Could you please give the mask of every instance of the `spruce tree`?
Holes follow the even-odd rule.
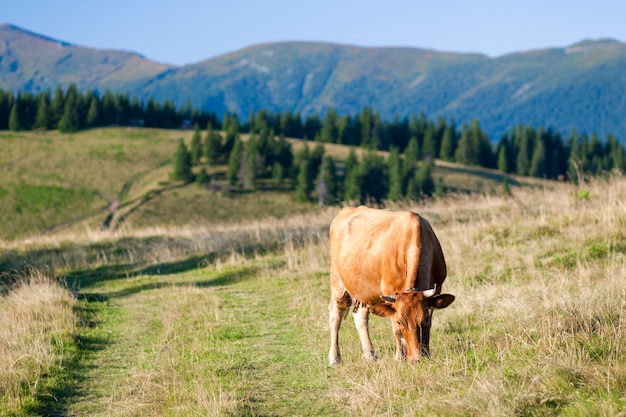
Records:
[[[359,181],[361,186],[361,203],[372,201],[379,203],[385,198],[388,192],[388,176],[385,163],[382,157],[371,151],[364,155],[362,160],[359,165],[358,174],[360,177]]]
[[[60,132],[70,133],[78,131],[80,128],[79,102],[77,88],[75,84],[71,84],[66,95],[63,114],[58,124],[58,128]]]
[[[281,185],[285,177],[285,169],[281,163],[277,162],[276,161],[273,165],[272,170],[272,177],[276,185],[279,186]]]
[[[50,98],[49,93],[41,93],[38,98],[37,105],[37,109],[35,119],[33,126],[34,128],[39,129],[47,130],[51,128],[51,119]]]
[[[13,94],[9,92],[6,92],[0,89],[0,130],[8,130],[8,125],[9,117],[12,106],[13,100]]]
[[[59,84],[55,91],[55,93],[52,101],[51,106],[52,128],[57,128],[60,120],[63,115],[64,111],[65,103],[65,96],[62,88]]]
[[[454,155],[456,148],[455,134],[451,127],[446,127],[443,134],[441,146],[440,153],[439,157],[443,160],[448,161],[454,161]]]
[[[516,171],[517,175],[527,176],[530,168],[530,162],[532,147],[531,149],[532,139],[530,138],[531,130],[523,128],[518,129],[519,135],[516,139],[517,144],[516,149],[517,154],[516,159]]]
[[[543,135],[538,135],[535,142],[535,146],[532,157],[529,170],[529,175],[535,177],[544,178],[547,174],[547,159],[545,145],[544,140],[541,136]]]
[[[196,166],[200,164],[200,160],[202,155],[201,141],[201,137],[200,130],[197,124],[195,126],[190,145],[190,149],[191,165]]]
[[[309,197],[311,189],[313,188],[313,184],[309,175],[310,170],[308,166],[309,162],[308,160],[303,160],[300,165],[299,173],[297,178],[296,191],[295,195],[296,201],[303,202],[309,201]]]
[[[201,186],[210,183],[211,179],[211,178],[204,167],[202,167],[202,168],[196,177],[196,184],[200,185]]]
[[[432,122],[427,124],[427,127],[425,131],[424,136],[421,154],[422,159],[432,159],[436,158],[436,141],[434,127]]]
[[[211,123],[209,121],[206,134],[202,148],[202,153],[206,160],[209,165],[213,165],[220,159],[221,155],[221,136],[219,132],[213,130]]]
[[[572,132],[572,136],[570,140],[570,152],[568,157],[567,166],[567,170],[568,176],[571,181],[576,182],[579,180],[582,173],[582,158],[581,156],[582,152],[577,133],[574,129]]]
[[[23,128],[21,120],[21,116],[19,110],[19,105],[18,101],[15,101],[12,107],[9,115],[9,119],[8,126],[10,131],[19,131],[23,130]]]
[[[241,185],[244,190],[254,190],[255,186],[256,178],[260,168],[259,159],[258,142],[252,134],[244,146],[244,150],[240,167],[239,180]]]
[[[343,199],[346,202],[354,202],[361,203],[361,197],[362,177],[360,174],[360,163],[357,163],[351,170],[347,171],[344,177],[343,188],[344,188]]]
[[[505,136],[501,142],[498,149],[497,169],[502,172],[505,173],[509,172],[508,153],[509,153],[508,146],[508,141]]]
[[[422,163],[418,169],[416,173],[417,179],[418,185],[419,183],[419,188],[422,194],[428,196],[432,196],[435,190],[435,183],[432,177],[432,169],[430,163]]]
[[[191,158],[183,139],[180,139],[179,142],[178,147],[173,159],[173,171],[170,176],[171,179],[175,181],[183,181],[187,182],[192,180],[193,176],[191,169]]]
[[[226,135],[223,147],[223,152],[229,155],[234,147],[235,142],[239,139],[239,126],[237,117],[234,115],[228,117],[228,125],[226,125],[224,129],[226,130]]]
[[[232,150],[229,155],[229,158],[227,176],[228,180],[231,185],[235,185],[237,182],[237,176],[240,169],[243,153],[244,155],[244,147],[243,143],[239,137],[236,137]]]
[[[434,193],[436,197],[441,197],[446,193],[446,189],[443,178],[442,176],[439,176],[435,184],[435,189]]]
[[[322,206],[334,203],[337,197],[337,179],[336,170],[333,158],[330,156],[325,156],[323,159],[316,182],[316,191],[318,199],[318,204]]]
[[[389,175],[389,190],[386,198],[391,201],[397,201],[401,199],[402,195],[403,173],[402,164],[397,147],[392,147],[387,162],[387,167]]]
[[[101,117],[100,100],[96,95],[92,95],[90,101],[89,107],[86,120],[87,127],[96,127],[101,125]]]

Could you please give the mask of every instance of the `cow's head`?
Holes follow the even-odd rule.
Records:
[[[387,317],[391,318],[399,348],[402,344],[401,356],[396,359],[407,359],[411,361],[418,361],[422,354],[429,357],[429,341],[432,313],[434,309],[440,309],[448,307],[456,298],[450,294],[434,295],[434,290],[421,291],[409,289],[401,293],[397,293],[393,296],[385,296],[381,297],[387,302],[370,306],[370,312],[381,317]],[[404,343],[399,343],[402,338]]]

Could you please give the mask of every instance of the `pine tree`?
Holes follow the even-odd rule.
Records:
[[[344,191],[343,196],[343,200],[347,202],[361,202],[361,195],[362,177],[359,172],[360,170],[360,165],[358,162],[348,172],[347,170],[344,179],[343,185]]]
[[[19,105],[18,101],[15,101],[12,106],[10,112],[8,126],[10,131],[19,131],[23,130],[23,128],[21,120],[21,116],[19,110]]]
[[[330,156],[325,156],[323,159],[318,176],[316,180],[316,191],[318,199],[318,204],[321,206],[327,205],[335,202],[337,195],[337,179],[336,170],[333,158]]]
[[[499,145],[498,150],[497,169],[502,172],[506,173],[510,172],[509,161],[509,152],[510,154],[509,147],[508,138],[505,134],[502,139]]]
[[[101,125],[101,116],[100,101],[96,95],[92,95],[90,101],[89,109],[87,114],[86,123],[88,127],[95,127]]]
[[[196,184],[200,185],[201,186],[210,183],[211,179],[211,178],[204,167],[203,167],[198,174],[196,178]]]
[[[386,198],[391,201],[398,201],[402,196],[403,171],[402,166],[402,161],[400,158],[398,150],[396,147],[392,147],[387,162],[389,177],[389,190]]]
[[[313,188],[313,184],[309,176],[310,171],[308,166],[309,162],[308,160],[303,160],[300,165],[299,171],[297,179],[296,191],[295,195],[296,201],[303,202],[309,201],[309,197],[311,189]]]
[[[294,156],[292,152],[292,148],[290,143],[286,140],[284,134],[281,134],[277,140],[272,142],[272,146],[273,164],[278,163],[282,166],[283,170],[282,177],[284,178],[285,174],[290,170],[293,163]]]
[[[319,137],[319,141],[326,143],[336,143],[338,136],[338,116],[335,110],[329,107],[326,112],[323,125]]]
[[[229,159],[227,175],[228,180],[231,185],[235,185],[237,182],[237,176],[240,169],[243,153],[244,155],[244,148],[243,143],[238,136],[235,140],[232,150],[229,155]]]
[[[12,106],[13,100],[13,94],[9,92],[6,92],[0,89],[0,130],[7,130],[9,126],[8,125],[9,118]]]
[[[191,158],[183,139],[180,139],[178,147],[173,159],[173,171],[170,176],[171,179],[175,181],[183,181],[187,182],[192,180],[193,177],[191,169]]]
[[[65,101],[64,91],[60,85],[58,85],[55,92],[51,105],[51,115],[52,121],[51,119],[52,124],[51,126],[53,129],[58,127],[59,122],[64,113]]]
[[[526,176],[528,174],[530,167],[531,152],[532,148],[531,149],[532,140],[530,136],[533,132],[528,129],[521,127],[518,131],[518,136],[515,137],[517,143],[516,150],[517,154],[516,161],[516,171],[517,175]]]
[[[194,128],[194,133],[193,133],[190,145],[190,149],[191,165],[196,166],[200,164],[200,160],[202,155],[201,141],[201,137],[200,130],[197,123]]]
[[[404,159],[407,165],[411,166],[416,163],[420,158],[420,152],[418,140],[417,136],[412,136],[409,140],[408,144],[404,151]]]
[[[435,189],[434,193],[436,197],[441,197],[446,193],[446,189],[443,178],[442,176],[439,176],[435,184]]]
[[[77,88],[75,84],[71,84],[66,95],[63,115],[59,121],[58,126],[59,131],[67,133],[75,132],[79,130],[81,126],[80,125],[79,102]]]
[[[436,157],[436,141],[434,127],[431,121],[430,123],[427,124],[426,132],[425,130],[421,153],[423,159],[431,160]]]
[[[581,155],[582,153],[577,133],[574,129],[572,132],[572,136],[570,140],[570,152],[568,157],[567,166],[567,170],[568,176],[571,181],[575,182],[579,181],[582,173],[582,159]]]
[[[281,185],[285,177],[285,169],[281,163],[277,162],[276,161],[273,165],[272,170],[272,177],[276,185],[279,186]]]
[[[220,159],[221,155],[221,136],[219,132],[213,130],[210,121],[207,127],[207,131],[202,148],[202,153],[206,160],[209,165],[213,165]]]
[[[234,147],[236,140],[239,139],[239,126],[237,117],[234,115],[228,117],[228,125],[225,125],[226,135],[223,148],[223,152],[229,155]]]
[[[292,180],[297,181],[303,161],[308,161],[310,157],[310,153],[309,148],[307,143],[305,142],[302,148],[296,152],[292,166],[289,172],[289,176]]]
[[[542,135],[538,135],[535,142],[535,146],[532,157],[528,174],[531,176],[536,177],[542,178],[547,176],[547,159],[544,138],[543,140]]]
[[[416,173],[417,179],[421,193],[427,196],[432,196],[435,190],[435,183],[432,177],[432,169],[430,163],[422,163]]]
[[[455,133],[451,127],[446,127],[443,134],[440,152],[440,159],[447,161],[453,161],[456,147]]]
[[[49,92],[39,94],[37,105],[37,109],[33,128],[46,130],[50,129],[51,125],[51,118],[50,99]]]
[[[380,204],[388,192],[388,176],[385,163],[382,157],[370,151],[363,157],[362,161],[359,165],[358,174],[360,177],[359,182],[361,186],[361,204],[372,200]]]
[[[255,190],[255,182],[259,169],[259,163],[258,142],[252,134],[244,146],[240,168],[238,175],[241,186],[245,190]]]

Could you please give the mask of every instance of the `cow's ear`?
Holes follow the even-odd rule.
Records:
[[[370,311],[371,313],[381,317],[388,317],[396,313],[396,311],[393,307],[391,303],[383,303],[381,304],[377,304],[370,307]]]
[[[426,299],[429,307],[431,308],[442,309],[447,307],[455,300],[455,296],[450,294],[441,294]]]

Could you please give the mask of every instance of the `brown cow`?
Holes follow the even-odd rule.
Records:
[[[376,359],[369,334],[368,323],[369,313],[391,319],[397,347],[396,360],[418,361],[422,353],[429,356],[429,338],[433,308],[447,308],[456,298],[449,294],[441,294],[441,287],[447,274],[445,261],[440,244],[429,223],[417,214],[409,211],[378,210],[362,206],[343,208],[334,219],[330,227],[331,268],[330,272],[331,298],[329,309],[329,319],[331,338],[329,357],[331,365],[341,362],[338,340],[338,334],[341,323],[351,305],[353,306],[354,320],[361,341],[364,358],[372,360]]]

